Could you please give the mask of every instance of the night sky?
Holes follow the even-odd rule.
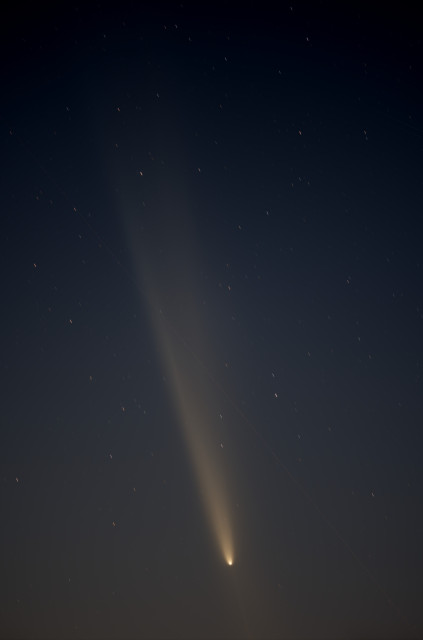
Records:
[[[422,42],[417,11],[410,4],[354,3],[217,3],[17,3],[3,10],[1,32],[1,261],[2,265],[0,471],[1,501],[0,638],[88,638],[404,639],[423,637],[422,468],[423,389],[422,166],[423,135]]]

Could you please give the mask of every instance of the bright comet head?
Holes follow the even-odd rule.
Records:
[[[227,564],[230,566],[232,566],[233,562],[232,558],[228,558],[227,560]]]

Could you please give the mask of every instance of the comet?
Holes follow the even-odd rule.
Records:
[[[234,552],[232,529],[230,522],[227,485],[222,468],[218,463],[211,414],[207,407],[211,403],[209,386],[197,364],[188,359],[184,348],[172,334],[163,318],[158,327],[160,349],[164,360],[173,398],[179,418],[179,422],[187,447],[206,514],[220,551],[229,567],[233,564]]]
[[[216,433],[216,407],[219,403],[219,397],[210,384],[210,374],[190,344],[194,343],[205,361],[213,361],[213,351],[207,336],[208,319],[203,316],[204,308],[198,301],[201,297],[201,282],[196,282],[195,275],[201,272],[197,250],[198,244],[190,229],[189,221],[173,215],[173,202],[169,202],[168,213],[150,235],[137,232],[138,222],[128,210],[126,217],[128,238],[146,310],[149,314],[157,351],[177,420],[187,451],[203,508],[220,555],[229,567],[234,562],[234,547],[231,517],[228,471],[226,467],[228,458]],[[160,265],[157,261],[156,247],[160,247]],[[167,187],[163,192],[168,193]]]

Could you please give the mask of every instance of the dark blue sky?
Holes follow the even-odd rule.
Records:
[[[3,21],[1,50],[3,93],[0,114],[2,149],[2,401],[0,463],[3,559],[0,584],[0,638],[418,638],[423,634],[422,599],[422,271],[422,42],[411,4],[389,9],[378,4],[281,3],[277,10],[269,4],[174,3],[17,4]],[[208,499],[219,485],[219,503],[226,503],[235,563],[229,568],[221,554]]]

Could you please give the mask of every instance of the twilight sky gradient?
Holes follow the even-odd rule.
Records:
[[[413,5],[312,2],[267,2],[15,3],[2,17],[1,56],[3,97],[0,106],[2,223],[1,408],[0,451],[1,521],[0,634],[1,639],[245,638],[402,640],[423,637],[422,472],[423,384],[422,172],[423,112],[421,29]]]

